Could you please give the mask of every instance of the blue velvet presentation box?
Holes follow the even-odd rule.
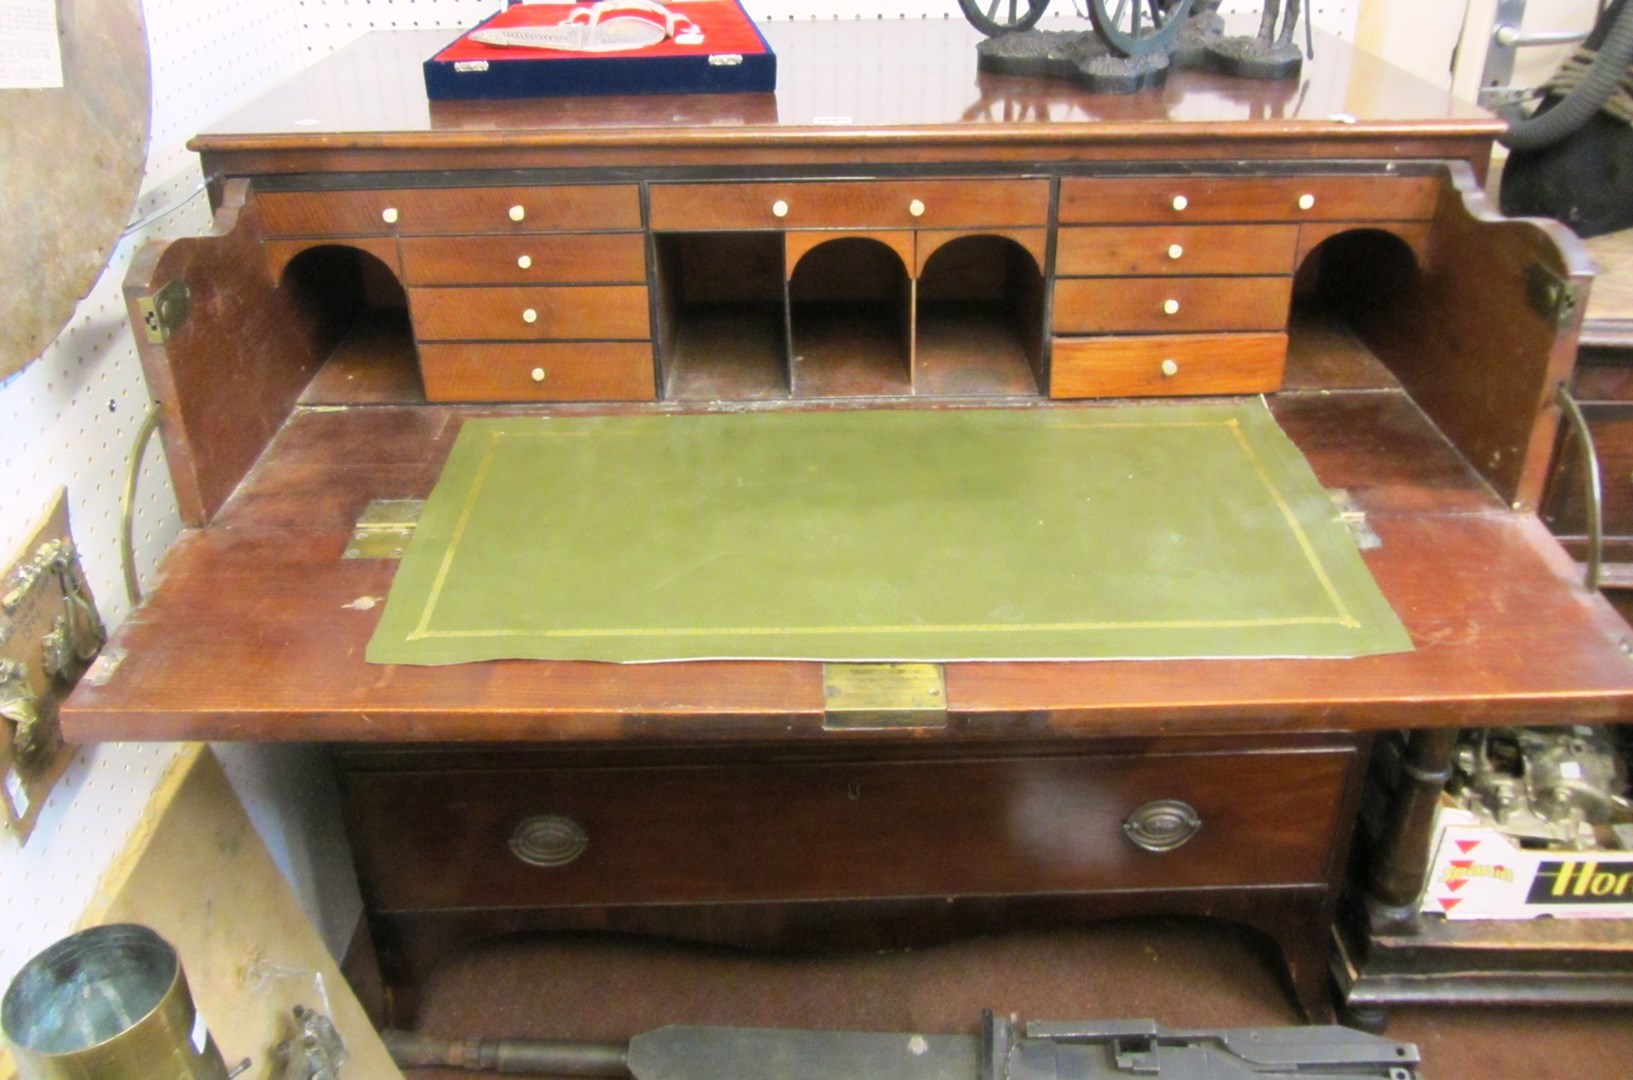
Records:
[[[776,57],[737,0],[678,0],[668,10],[691,24],[696,32],[678,33],[643,48],[612,52],[578,52],[487,44],[472,38],[483,31],[548,28],[574,17],[584,21],[595,4],[519,3],[508,6],[423,62],[426,87],[430,100],[499,99],[560,96],[771,92],[776,86]],[[647,19],[661,28],[665,19],[636,5],[621,9],[603,5],[604,18]]]

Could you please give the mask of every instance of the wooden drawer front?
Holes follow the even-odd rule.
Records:
[[[1053,319],[1055,331],[1067,333],[1107,333],[1283,330],[1287,322],[1291,296],[1291,277],[1219,278],[1104,278],[1060,279],[1056,281]]]
[[[408,290],[417,338],[428,341],[445,340],[648,339],[651,331],[646,287],[642,286],[572,286],[562,287],[416,288]]]
[[[1050,397],[1065,398],[1271,393],[1281,387],[1288,338],[1282,333],[1166,335],[1053,340]]]
[[[662,231],[827,228],[920,228],[1046,226],[1049,218],[1049,183],[1045,180],[992,179],[984,180],[729,183],[653,185],[649,193],[652,229]]]
[[[1228,222],[1326,220],[1415,220],[1433,217],[1441,181],[1431,177],[1351,176],[1278,177],[1174,177],[1067,178],[1061,181],[1059,220],[1064,223],[1209,221]]]
[[[1351,752],[1328,751],[840,765],[351,774],[346,799],[355,849],[372,910],[398,911],[751,900],[1020,894],[1082,890],[1323,883]],[[1160,799],[1182,799],[1200,815],[1201,829],[1179,849],[1158,854],[1137,847],[1124,832],[1124,822],[1141,805]],[[588,839],[581,855],[564,866],[529,866],[511,850],[511,839],[523,821],[550,816],[574,821]]]
[[[586,228],[638,229],[642,226],[638,190],[634,185],[590,185],[582,186],[547,186],[262,193],[256,196],[265,232],[271,236],[334,236],[379,234],[420,235],[475,233],[519,233]]]
[[[420,362],[427,400],[440,402],[587,401],[652,400],[656,397],[653,349],[648,342],[593,342],[589,343],[495,343],[427,344],[420,346]]]
[[[544,234],[510,237],[404,238],[400,243],[406,285],[627,283],[644,283],[646,279],[644,237],[639,233],[614,234]]]
[[[1207,274],[1232,275],[1292,274],[1299,233],[1297,225],[1205,226],[1164,226],[1065,228],[1059,230],[1055,272],[1062,276],[1183,275]]]

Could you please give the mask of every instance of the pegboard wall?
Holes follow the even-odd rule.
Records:
[[[72,525],[98,606],[111,626],[128,614],[119,559],[120,501],[130,450],[150,405],[119,287],[134,253],[149,240],[206,232],[210,224],[195,156],[183,146],[192,134],[236,105],[371,29],[462,28],[497,8],[497,0],[272,0],[235,6],[215,0],[146,0],[143,7],[149,42],[153,93],[150,152],[133,228],[63,334],[39,359],[0,387],[0,558],[17,550],[60,486],[68,490]],[[32,955],[72,929],[109,860],[118,853],[174,752],[173,746],[119,744],[82,751],[47,803],[35,835],[26,848],[0,835],[0,923],[16,930],[0,937],[0,986]],[[222,759],[269,847],[333,948],[345,945],[360,910],[338,828],[337,797],[317,754],[300,748],[221,747]],[[137,568],[146,581],[181,528],[157,440],[142,464],[135,498],[134,535]],[[753,17],[766,21],[802,19],[961,18],[954,0],[745,0]],[[1359,0],[1313,4],[1315,26],[1353,38]],[[1076,19],[1071,0],[1057,0],[1051,19]],[[1227,0],[1226,12],[1256,11],[1254,0]]]

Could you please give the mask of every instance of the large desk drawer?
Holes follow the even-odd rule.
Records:
[[[1216,177],[1176,176],[1069,178],[1061,180],[1059,219],[1063,223],[1134,222],[1237,222],[1331,220],[1349,221],[1420,220],[1433,217],[1441,181],[1431,177],[1365,176],[1328,176],[1300,177]]]
[[[1154,332],[1167,333],[1237,331],[1280,331],[1287,325],[1291,298],[1291,277],[1226,277],[1170,278],[1065,278],[1056,281],[1053,320],[1056,332],[1089,334]]]
[[[650,338],[650,317],[646,286],[565,286],[553,287],[410,288],[409,297],[417,338],[428,341],[467,340],[618,339],[637,340]]]
[[[901,180],[678,184],[654,184],[649,190],[651,227],[657,231],[828,228],[958,228],[1046,226],[1049,218],[1049,182],[1045,180],[993,179],[989,180]]]
[[[843,764],[354,773],[346,779],[352,838],[372,911],[389,912],[591,905],[1013,894],[1128,889],[1325,883],[1352,751],[1335,749],[1244,753]],[[1184,800],[1200,818],[1200,830],[1178,849],[1158,853],[1136,846],[1123,825],[1140,807],[1156,800]],[[515,841],[534,859],[575,857],[561,865],[533,865],[512,850]]]
[[[342,236],[379,234],[420,235],[475,233],[517,233],[580,229],[588,222],[601,229],[641,229],[639,191],[635,185],[572,185],[556,186],[396,189],[258,193],[262,227],[268,236]]]

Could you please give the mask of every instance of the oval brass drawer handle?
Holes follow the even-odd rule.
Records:
[[[549,868],[568,865],[578,859],[587,848],[589,840],[587,832],[576,822],[560,815],[540,815],[526,818],[519,822],[511,835],[509,846],[518,859],[530,865]]]
[[[1123,823],[1124,832],[1136,846],[1148,851],[1161,853],[1177,849],[1193,838],[1201,828],[1201,819],[1193,807],[1183,801],[1175,799],[1164,799],[1148,802],[1135,809]]]

